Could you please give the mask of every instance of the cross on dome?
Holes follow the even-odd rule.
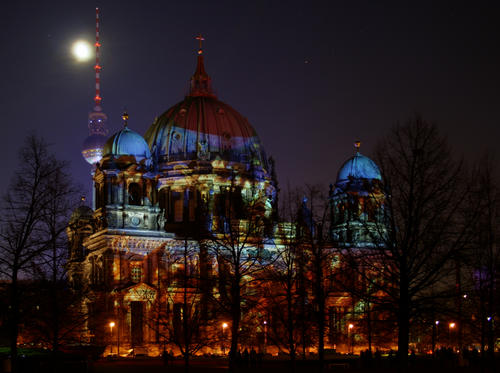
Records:
[[[199,41],[199,47],[198,54],[200,54],[200,56],[203,52],[202,46],[202,42],[206,39],[202,36],[201,32],[199,35],[194,38]]]
[[[199,41],[199,47],[197,59],[197,64],[195,72],[191,79],[191,84],[189,96],[194,97],[215,97],[211,87],[211,80],[209,76],[206,72],[204,67],[202,42],[206,39],[200,34],[194,38]]]
[[[125,110],[123,114],[122,115],[123,124],[126,129],[128,126],[128,122],[129,116],[127,111]]]

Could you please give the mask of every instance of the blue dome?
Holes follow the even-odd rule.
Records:
[[[103,150],[103,155],[121,156],[125,155],[134,156],[138,162],[139,161],[146,158],[150,158],[150,151],[146,142],[142,136],[125,126],[124,128],[109,138],[106,143]]]
[[[346,161],[339,171],[337,175],[337,183],[340,182],[349,180],[350,178],[357,179],[376,179],[381,181],[382,179],[380,171],[377,165],[369,158],[363,155],[357,152],[353,157]]]

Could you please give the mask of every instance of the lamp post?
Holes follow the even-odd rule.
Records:
[[[450,322],[449,325],[449,338],[450,348],[452,344],[451,336],[452,334],[452,330],[456,327],[456,323],[454,322]]]
[[[434,356],[437,343],[438,339],[438,327],[440,322],[441,321],[437,320],[433,323],[432,332],[432,355]]]
[[[264,353],[268,352],[267,351],[267,321],[265,321],[263,322],[264,326]]]
[[[352,355],[354,352],[354,337],[353,330],[354,326],[351,322],[348,326],[348,338],[350,337],[351,351]]]
[[[112,342],[113,328],[115,326],[115,322],[112,321],[108,324],[110,328],[110,354],[112,354],[113,340]]]
[[[228,325],[226,322],[223,322],[222,325],[222,347],[223,355],[225,355],[226,354],[225,349],[225,330],[227,329]]]

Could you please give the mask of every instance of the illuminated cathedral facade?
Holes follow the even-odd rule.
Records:
[[[81,333],[81,340],[106,346],[107,353],[127,354],[142,349],[149,354],[158,354],[169,345],[170,337],[184,317],[181,295],[186,293],[186,284],[179,280],[178,273],[185,269],[181,256],[189,245],[192,250],[189,261],[196,266],[199,277],[205,278],[208,283],[188,292],[191,298],[195,297],[206,319],[218,320],[199,333],[220,333],[219,327],[228,317],[210,309],[208,298],[217,298],[218,286],[208,279],[223,271],[220,263],[203,248],[203,241],[227,238],[230,233],[251,236],[249,247],[273,249],[283,244],[275,233],[288,224],[276,222],[276,197],[277,189],[274,170],[255,131],[244,116],[217,98],[212,89],[211,80],[204,67],[204,56],[200,48],[188,96],[156,118],[143,137],[130,128],[128,114],[123,115],[123,128],[107,139],[104,124],[107,118],[98,104],[89,118],[91,133],[84,145],[83,155],[93,164],[94,208],[80,206],[72,215],[68,229],[70,256],[68,266],[69,280],[73,288],[83,290],[82,309],[87,317]],[[374,162],[359,153],[359,144],[354,156],[347,160],[339,172],[330,192],[331,237],[336,246],[372,247],[380,221],[384,197],[380,172]],[[348,294],[338,291],[329,302],[328,321],[331,331],[329,341],[331,346],[343,342],[334,334],[343,330],[355,306]],[[249,232],[249,225],[258,220],[262,229]],[[256,323],[254,333],[262,335],[264,329]],[[205,346],[213,351],[221,349],[221,344]],[[253,344],[262,344],[262,338],[256,336]]]

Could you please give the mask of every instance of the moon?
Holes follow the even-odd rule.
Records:
[[[82,40],[80,40],[73,43],[72,50],[73,56],[79,61],[86,61],[90,59],[92,55],[91,45],[87,42]]]

